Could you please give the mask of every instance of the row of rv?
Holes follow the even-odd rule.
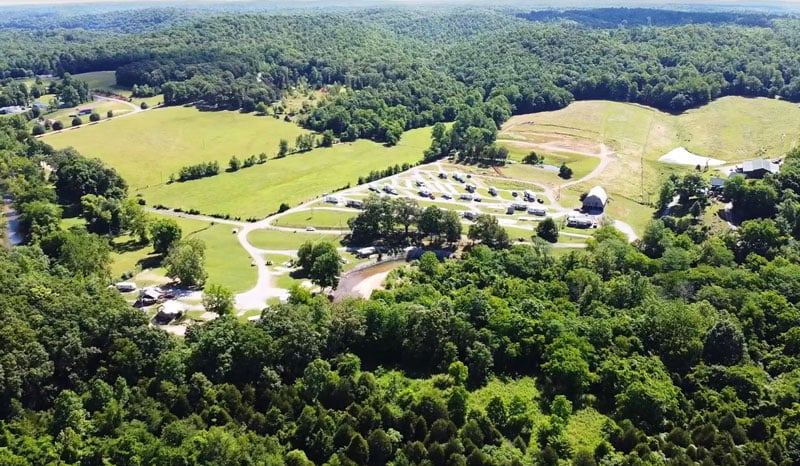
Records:
[[[363,201],[359,200],[349,199],[344,200],[346,207],[361,209],[363,208]],[[328,203],[336,205],[339,203],[339,199],[334,196],[326,196],[324,200]]]
[[[516,211],[525,211],[529,214],[539,216],[544,216],[548,213],[545,208],[536,206],[528,206],[528,204],[520,202],[517,202],[510,204],[507,210],[507,214],[511,215]]]

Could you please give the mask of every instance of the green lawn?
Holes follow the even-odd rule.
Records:
[[[186,165],[215,160],[224,168],[231,156],[236,154],[240,159],[262,152],[272,155],[276,153],[281,138],[294,142],[295,136],[308,132],[296,125],[272,118],[229,112],[201,112],[192,108],[170,107],[150,111],[135,116],[48,137],[47,142],[57,148],[72,146],[87,156],[100,158],[119,171],[131,187],[131,194],[141,194],[149,203],[198,210],[206,214],[227,213],[237,217],[263,217],[275,211],[284,202],[293,205],[356,182],[359,176],[397,164],[418,162],[430,140],[430,127],[406,132],[397,146],[388,148],[374,142],[363,140],[313,150],[304,154],[295,154],[232,173],[222,173],[215,177],[181,183],[166,184],[168,177]]]
[[[237,292],[246,291],[255,285],[257,278],[256,268],[251,266],[251,259],[240,245],[230,226],[183,218],[174,218],[182,228],[184,238],[198,238],[206,243],[206,270],[208,274],[208,283],[221,284]],[[112,273],[115,280],[124,272],[138,272],[145,268],[152,268],[154,274],[163,276],[165,272],[160,266],[160,257],[153,253],[151,245],[136,247],[129,243],[124,247],[130,238],[124,237],[114,241],[120,246],[112,255]]]
[[[183,166],[216,160],[225,168],[232,154],[242,158],[263,152],[271,156],[276,154],[280,138],[285,138],[293,143],[296,137],[307,132],[295,125],[269,117],[259,117],[230,111],[212,112],[203,112],[188,107],[169,107],[152,110],[132,117],[116,120],[77,131],[48,136],[47,142],[57,148],[72,146],[87,156],[100,158],[120,172],[134,190],[166,182],[170,174],[175,173]]]
[[[592,157],[563,151],[549,151],[535,150],[540,157],[544,157],[544,164],[550,165],[558,167],[564,163],[573,170],[573,178],[578,179],[590,173],[599,163],[599,158]],[[531,149],[527,149],[505,142],[501,138],[500,144],[509,150],[509,158],[520,163],[531,151]],[[519,163],[521,164],[510,165],[500,170],[504,171],[515,166],[528,167],[558,177],[558,173],[553,172]]]
[[[312,226],[318,229],[348,229],[347,221],[351,218],[357,215],[357,211],[348,212],[335,210],[328,210],[316,208],[287,214],[277,219],[274,224],[278,226],[297,228],[303,228],[307,226]]]
[[[128,93],[123,95],[129,95],[131,90],[116,85],[115,71],[97,71],[95,72],[91,72],[76,74],[72,77],[87,83],[90,90],[112,90],[119,93],[123,96],[122,92],[127,92]]]
[[[249,242],[254,246],[261,249],[272,250],[296,250],[306,241],[318,242],[321,241],[330,241],[340,248],[340,242],[343,238],[343,235],[306,233],[301,231],[295,233],[275,230],[253,230],[248,237]]]

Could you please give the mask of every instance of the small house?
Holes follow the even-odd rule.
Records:
[[[742,169],[741,171],[744,176],[748,178],[755,178],[759,179],[764,177],[767,174],[777,174],[780,168],[778,164],[764,159],[756,159],[754,160],[746,161],[742,163]]]
[[[603,210],[607,204],[608,198],[606,191],[600,186],[596,186],[591,189],[583,201],[583,210]]]

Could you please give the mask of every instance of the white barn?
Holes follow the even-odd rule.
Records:
[[[606,192],[603,188],[599,186],[594,186],[589,192],[583,201],[583,208],[586,210],[603,210],[608,202],[608,197]]]

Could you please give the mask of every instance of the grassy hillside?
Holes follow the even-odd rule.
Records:
[[[56,148],[73,146],[86,156],[100,158],[119,171],[131,187],[131,194],[142,194],[148,203],[199,210],[205,213],[225,213],[240,217],[259,217],[275,211],[282,202],[294,205],[350,183],[355,184],[359,176],[397,164],[418,162],[430,140],[430,128],[423,128],[405,133],[397,146],[389,148],[370,141],[362,140],[272,160],[265,164],[210,178],[182,183],[166,184],[170,175],[187,165],[216,160],[224,168],[233,154],[241,159],[264,152],[271,156],[276,154],[280,139],[287,139],[292,145],[297,136],[308,132],[293,124],[269,117],[260,117],[233,112],[201,112],[192,108],[170,107],[150,111],[137,115],[50,136],[45,140]]]
[[[164,184],[150,187],[140,191],[150,204],[160,204],[187,209],[195,209],[208,213],[227,213],[244,218],[265,216],[277,210],[280,204],[284,202],[292,206],[349,184],[355,185],[359,176],[397,164],[418,162],[422,157],[422,153],[429,144],[430,128],[408,131],[396,147],[387,148],[380,144],[365,140],[336,145],[330,148],[316,149],[303,154],[296,154],[232,173],[223,173],[214,177],[181,183]]]
[[[585,101],[577,102],[562,110],[515,116],[504,125],[498,139],[510,149],[512,158],[518,159],[532,149],[545,157],[547,163],[557,164],[565,154],[573,153],[574,160],[565,160],[574,167],[576,180],[596,166],[580,157],[589,153],[599,154],[601,143],[613,151],[611,163],[597,178],[556,191],[561,203],[566,206],[579,205],[579,196],[595,185],[603,185],[609,193],[611,202],[606,210],[611,217],[624,220],[641,233],[652,211],[646,204],[653,201],[661,181],[673,173],[694,170],[690,167],[660,163],[657,159],[674,148],[682,146],[699,155],[734,162],[760,157],[778,158],[800,141],[800,107],[792,103],[766,98],[751,99],[738,97],[726,97],[676,116],[639,105],[604,101]],[[554,174],[519,166],[505,168],[506,175],[538,182],[553,187],[563,183]]]
[[[780,156],[800,140],[797,128],[800,123],[800,109],[796,104],[772,99],[758,98],[726,97],[676,116],[639,105],[604,101],[579,101],[562,110],[515,116],[504,125],[500,138],[504,139],[540,142],[560,138],[608,144],[621,155],[644,155],[645,159],[654,160],[675,147],[682,146],[697,154],[729,161],[738,161],[759,156],[773,157]]]
[[[193,108],[169,107],[149,111],[138,115],[79,130],[48,136],[47,142],[57,148],[73,146],[86,156],[100,158],[120,172],[134,189],[158,184],[167,180],[170,174],[177,172],[182,166],[215,160],[225,167],[232,154],[241,158],[264,152],[271,156],[276,154],[281,137],[293,143],[296,137],[307,132],[293,124],[269,117],[259,117],[232,112],[201,112]]]

